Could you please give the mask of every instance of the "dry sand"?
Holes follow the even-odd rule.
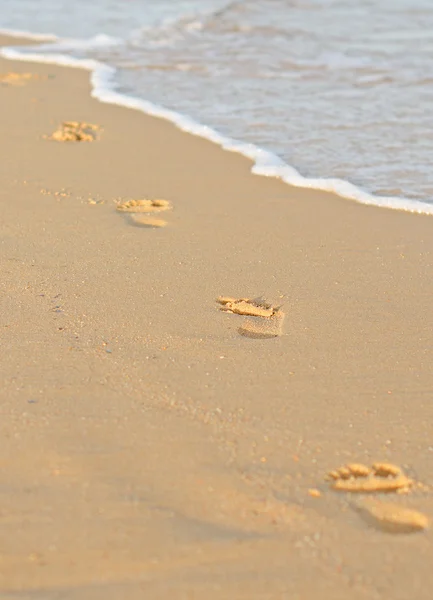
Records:
[[[250,175],[249,160],[182,132],[167,122],[91,99],[87,72],[51,66],[0,60],[0,73],[33,73],[18,86],[0,82],[1,148],[0,185],[1,352],[0,519],[0,595],[1,599],[210,599],[431,600],[433,551],[431,530],[414,525],[415,533],[391,532],[373,523],[406,523],[414,513],[424,526],[433,515],[433,435],[433,335],[432,218],[359,205],[327,193],[291,188],[278,181]],[[408,477],[425,484],[404,495],[386,494],[393,508],[364,508],[358,495],[333,491],[324,476],[347,463],[371,464],[378,461],[400,464]],[[262,295],[276,305],[285,302],[283,335],[261,339],[238,334],[249,317],[218,311],[216,297],[255,298]],[[115,207],[118,200],[167,199],[173,209],[164,213],[165,228],[138,227]],[[100,125],[95,142],[61,142],[47,139],[64,120]],[[373,514],[372,519],[361,518],[359,510]],[[384,501],[378,493],[370,501]]]

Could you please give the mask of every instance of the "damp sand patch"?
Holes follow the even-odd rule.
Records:
[[[50,140],[61,142],[92,142],[98,139],[101,129],[99,125],[84,122],[72,121],[65,121],[47,138]]]

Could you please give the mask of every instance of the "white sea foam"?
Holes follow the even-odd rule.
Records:
[[[31,34],[24,32],[0,29],[0,33],[16,37],[26,37],[36,41],[53,41],[49,46],[49,53],[42,53],[48,46],[37,46],[38,52],[29,52],[27,47],[5,47],[0,49],[0,55],[7,59],[23,61],[38,62],[83,69],[91,71],[92,96],[103,103],[114,104],[141,111],[149,115],[164,119],[173,123],[181,130],[216,143],[226,150],[239,153],[251,159],[254,163],[251,172],[257,175],[279,178],[291,186],[322,190],[335,193],[339,196],[365,204],[433,216],[433,204],[397,197],[375,196],[342,179],[330,178],[305,178],[294,168],[283,162],[278,156],[253,144],[241,142],[222,135],[210,127],[199,123],[186,116],[142,99],[122,94],[116,91],[116,69],[93,59],[80,59],[60,53],[66,50],[71,51],[102,44],[116,44],[119,40],[101,34],[83,42],[71,40],[59,40],[58,36],[50,35]]]

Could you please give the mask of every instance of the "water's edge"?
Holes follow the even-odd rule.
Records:
[[[341,197],[364,204],[433,216],[433,204],[403,198],[374,196],[345,180],[333,178],[305,178],[294,168],[286,164],[277,156],[252,144],[242,142],[225,137],[210,127],[201,124],[186,116],[139,98],[124,95],[117,92],[115,80],[116,69],[99,61],[88,59],[80,59],[61,54],[28,52],[28,45],[25,52],[20,51],[20,46],[0,47],[0,56],[12,60],[45,63],[87,70],[91,73],[90,78],[92,89],[91,96],[103,103],[113,104],[140,111],[146,114],[172,122],[181,130],[216,143],[225,150],[239,153],[251,159],[254,163],[251,172],[257,175],[277,178],[294,187],[307,188],[332,192]],[[55,50],[56,42],[61,43],[60,39],[54,35],[35,34],[22,31],[0,29],[0,34],[12,37],[24,38],[38,43],[50,41],[50,50]]]

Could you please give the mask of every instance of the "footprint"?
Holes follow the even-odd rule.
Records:
[[[91,142],[97,139],[98,134],[101,129],[98,125],[83,122],[65,121],[58,128],[48,139],[61,142]]]
[[[124,213],[128,213],[128,222],[132,225],[139,227],[154,228],[161,228],[166,226],[168,222],[163,219],[147,215],[161,212],[171,210],[172,206],[170,202],[166,200],[160,199],[148,200],[150,199],[143,199],[139,200],[134,200],[120,201],[117,203],[116,210]]]
[[[331,486],[332,490],[356,493],[363,493],[386,492],[407,493],[415,483],[412,479],[408,478],[398,466],[388,463],[374,463],[371,468],[365,465],[356,463],[351,463],[331,472],[327,474],[327,479],[332,481]]]
[[[38,75],[30,73],[25,73],[7,72],[9,73],[0,74],[0,83],[2,84],[16,86],[23,86],[27,84],[31,79],[39,79]]]
[[[428,528],[430,523],[428,517],[422,513],[412,509],[403,507],[397,504],[370,499],[358,504],[351,505],[367,524],[379,530],[394,534],[407,533],[412,533],[424,530]]]
[[[254,317],[246,320],[242,326],[238,328],[238,332],[241,336],[257,339],[273,338],[282,335],[282,330],[285,315],[281,308],[274,306],[261,298],[252,299],[244,298],[237,298],[225,296],[219,296],[216,301],[221,305],[219,310],[243,316]]]
[[[116,208],[119,212],[140,213],[147,213],[160,212],[168,210],[172,208],[172,207],[169,201],[160,199],[151,200],[145,199],[140,200],[130,200],[122,202],[118,202]]]

